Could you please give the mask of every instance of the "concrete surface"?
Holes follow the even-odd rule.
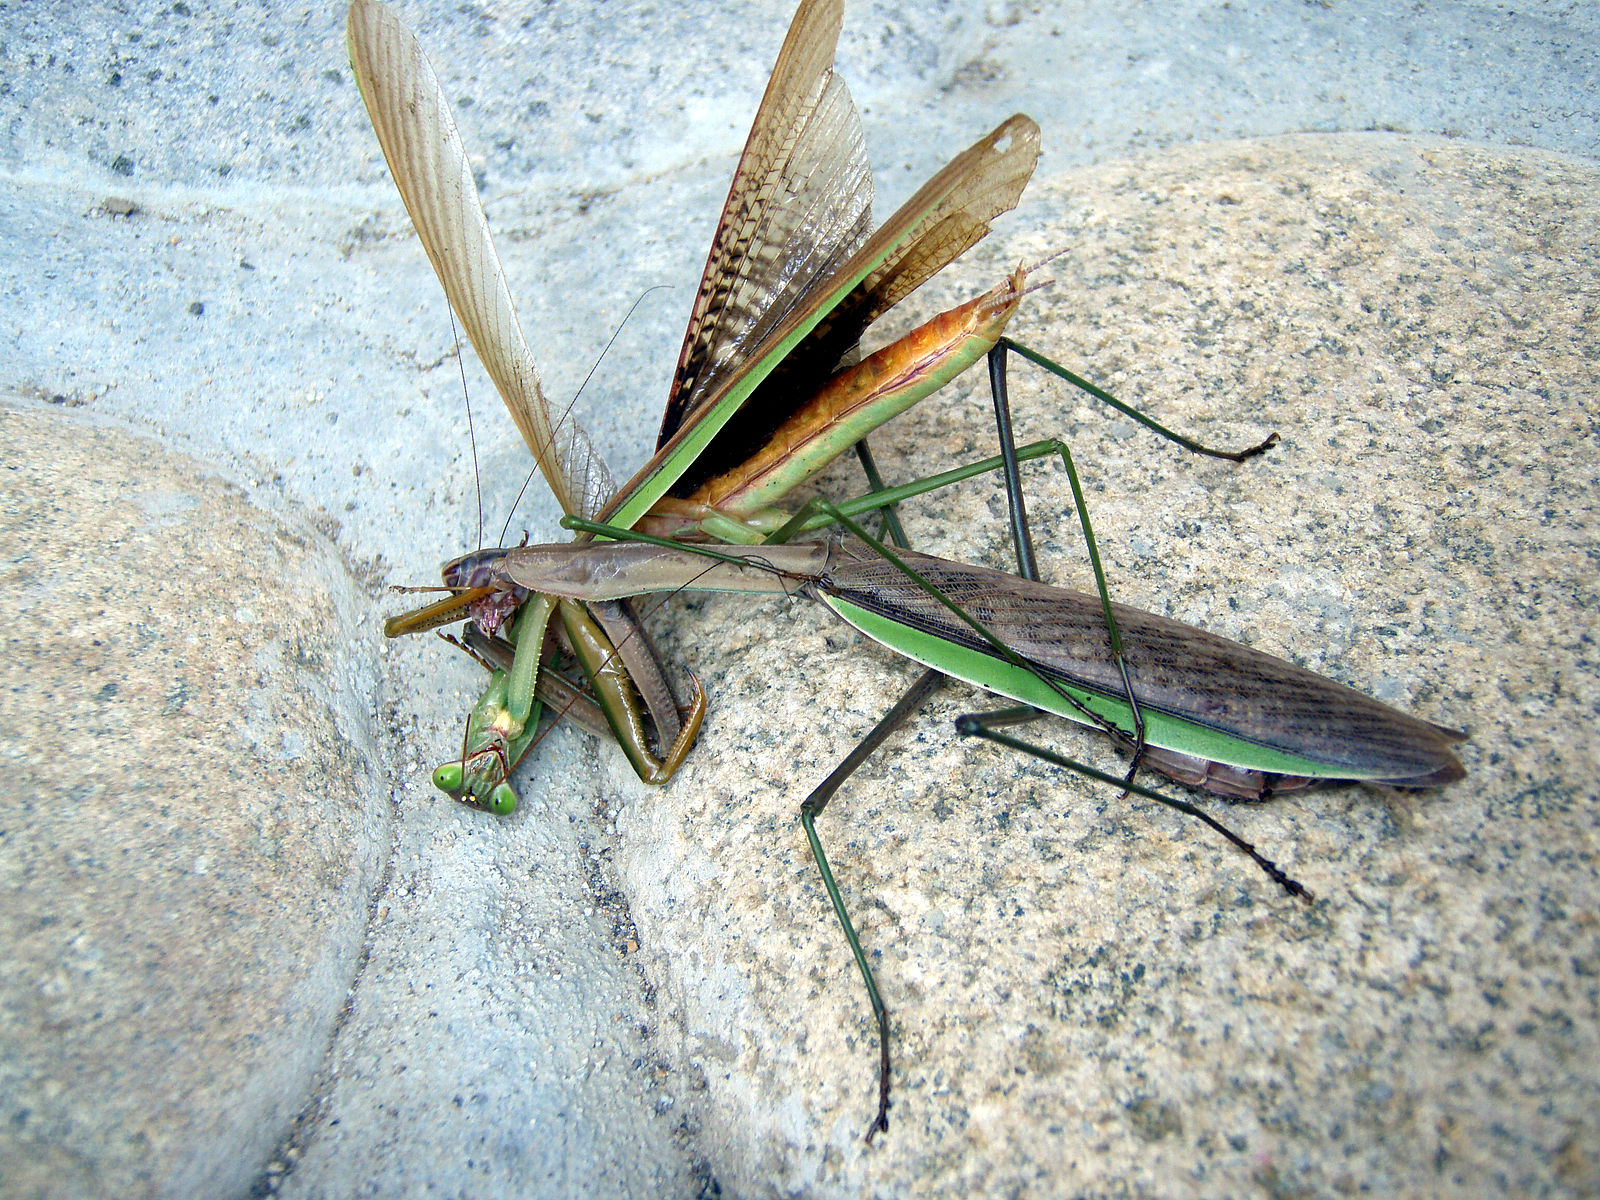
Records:
[[[1321,897],[1301,910],[1181,821],[949,738],[949,717],[982,702],[952,690],[829,811],[824,830],[894,1013],[897,1097],[890,1137],[866,1151],[873,1054],[867,1012],[792,817],[797,803],[910,672],[804,606],[676,600],[657,622],[669,657],[702,673],[714,702],[702,744],[673,785],[645,790],[614,751],[562,730],[542,745],[511,822],[455,811],[427,787],[479,682],[471,663],[431,643],[382,645],[383,585],[427,582],[478,524],[449,320],[387,179],[344,61],[339,9],[182,4],[0,10],[0,310],[9,590],[4,869],[6,1195],[348,1194],[1204,1194],[1341,1192],[1582,1194],[1595,1188],[1594,663],[1595,31],[1587,8],[1208,6],[851,6],[839,58],[865,117],[884,213],[956,147],[1018,108],[1045,128],[1046,157],[1019,214],[911,307],[923,316],[986,285],[1016,261],[1069,247],[1013,331],[1191,433],[1236,442],[1276,427],[1285,446],[1244,469],[1191,461],[1017,371],[1024,436],[1072,435],[1120,597],[1265,647],[1471,734],[1466,783],[1418,798],[1355,790],[1225,811]],[[784,4],[710,8],[407,7],[453,95],[548,392],[568,397],[632,299],[657,282],[579,403],[604,452],[624,474],[646,453],[717,202],[787,18]],[[909,414],[878,443],[897,477],[991,446],[975,381]],[[929,550],[1004,565],[997,489],[977,483],[913,508],[913,533]],[[526,469],[522,446],[469,361],[490,537]],[[1053,472],[1030,474],[1043,554],[1059,582],[1081,581],[1073,525]],[[534,494],[512,525],[554,537],[549,507]]]

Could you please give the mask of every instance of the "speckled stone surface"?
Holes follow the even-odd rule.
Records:
[[[8,764],[0,807],[0,1069],[7,1118],[0,1127],[0,1192],[13,1197],[240,1194],[308,1097],[352,983],[390,834],[390,816],[374,741],[375,664],[341,638],[361,603],[332,547],[309,529],[274,519],[192,462],[120,430],[0,403],[6,463],[0,478],[0,590],[6,651],[0,658],[0,756]]]
[[[1319,895],[1305,910],[1186,822],[950,737],[950,717],[981,702],[952,689],[834,803],[822,825],[894,1015],[895,1105],[890,1136],[864,1150],[875,1060],[867,1011],[794,821],[795,806],[911,672],[805,605],[685,598],[655,621],[669,656],[703,674],[714,704],[700,747],[668,789],[647,790],[603,747],[598,794],[581,771],[593,743],[564,733],[542,748],[516,819],[488,823],[428,797],[427,753],[448,742],[475,678],[421,643],[378,657],[370,606],[326,599],[249,602],[303,546],[263,516],[212,516],[210,482],[165,485],[148,448],[99,449],[78,426],[12,416],[55,442],[8,468],[41,470],[77,451],[95,465],[15,484],[9,523],[50,527],[61,567],[40,571],[37,540],[12,554],[17,604],[38,607],[40,580],[110,568],[62,548],[116,547],[109,520],[136,521],[180,639],[240,626],[238,647],[312,645],[280,666],[278,701],[249,689],[234,752],[195,758],[191,706],[203,695],[206,744],[260,658],[194,652],[208,676],[174,712],[164,698],[183,674],[164,652],[139,688],[90,699],[78,633],[28,632],[12,744],[29,770],[58,772],[7,795],[27,817],[7,881],[48,875],[7,909],[26,957],[8,1019],[39,1029],[51,1004],[72,1006],[47,1054],[11,1058],[15,1160],[71,1191],[241,1184],[283,1137],[259,1184],[302,1197],[476,1186],[543,1195],[584,1190],[821,1195],[987,1192],[1155,1195],[1337,1192],[1581,1194],[1593,1188],[1595,973],[1592,356],[1596,286],[1592,166],[1552,155],[1374,135],[1281,139],[1190,150],[1041,179],[1031,202],[1051,217],[940,278],[898,325],[979,290],[1015,263],[1065,248],[1012,330],[1189,433],[1222,443],[1282,432],[1285,444],[1247,467],[1192,460],[1019,367],[1012,372],[1022,437],[1067,434],[1076,445],[1118,597],[1281,653],[1430,719],[1469,728],[1466,782],[1416,797],[1357,789],[1217,809]],[[405,791],[390,874],[340,1040],[321,1058],[365,910],[377,807],[354,812],[369,770],[334,752],[316,785],[320,747],[360,744],[359,725],[326,724],[317,690],[365,713],[372,681],[342,663],[385,663],[377,709]],[[877,440],[880,462],[898,478],[990,452],[985,399],[970,380],[909,414]],[[929,550],[1004,566],[1001,498],[976,482],[907,507],[912,534]],[[93,824],[36,796],[103,804],[110,792],[74,793],[120,737],[172,744],[186,792],[155,771]],[[119,967],[178,958],[135,1008],[169,1026],[155,1048],[102,1018],[129,994],[83,1006],[102,945]],[[86,1123],[61,1080],[98,1071],[129,1096],[170,1062],[204,1065],[195,1088]],[[1027,475],[1042,556],[1056,582],[1084,580],[1067,493],[1052,469]],[[207,999],[238,977],[266,986],[285,1016],[264,1043],[217,1018]],[[134,862],[116,873],[42,864],[121,831],[130,820]],[[198,520],[218,590],[173,587],[179,533]],[[109,514],[69,528],[60,498],[104,477]],[[90,719],[69,737],[43,722],[55,688]],[[258,831],[303,821],[310,849],[276,854]],[[208,887],[270,897],[272,910],[204,905]],[[315,632],[261,632],[261,622],[298,604]],[[39,932],[40,894],[77,915]],[[226,790],[198,822],[180,798]],[[246,839],[236,861],[217,848],[230,828]],[[234,554],[266,545],[267,575]],[[842,469],[820,485],[837,495],[857,486]],[[218,927],[167,916],[182,901]],[[129,896],[166,908],[138,923]],[[312,874],[274,891],[276,869]],[[141,853],[147,820],[165,849]]]
[[[619,950],[627,907],[603,879],[606,850],[592,844],[588,820],[557,818],[556,787],[529,774],[528,819],[516,825],[480,822],[431,793],[424,768],[402,749],[445,744],[476,680],[461,678],[459,694],[414,696],[418,662],[446,663],[424,640],[385,657],[374,606],[327,539],[294,516],[256,508],[249,492],[138,435],[35,402],[1,407],[0,558],[5,564],[0,751],[8,765],[0,809],[0,1195],[33,1197],[241,1195],[348,1196],[380,1184],[386,1195],[473,1188],[644,1195],[690,1192],[688,1153],[659,1089],[668,1069],[642,1042],[641,980]],[[403,714],[418,702],[438,718],[421,736]],[[573,768],[552,752],[542,769]]]
[[[467,353],[477,443],[464,435],[453,332],[348,77],[341,4],[306,8],[86,3],[0,6],[0,386],[39,412],[139,429],[203,464],[177,494],[211,496],[214,469],[267,509],[245,519],[270,562],[325,561],[291,588],[324,658],[234,660],[214,647],[175,715],[163,686],[184,673],[158,659],[149,688],[87,702],[69,628],[20,626],[24,759],[63,774],[59,790],[0,793],[32,814],[12,863],[96,837],[68,818],[86,756],[46,723],[58,696],[87,718],[96,754],[131,728],[146,745],[183,738],[185,781],[233,765],[200,824],[170,798],[146,829],[162,848],[111,870],[67,864],[9,908],[27,922],[70,883],[183,900],[333,863],[356,873],[288,888],[269,923],[252,904],[135,926],[82,950],[23,940],[58,999],[155,946],[202,998],[264,961],[307,979],[298,1036],[236,1043],[175,1002],[163,1053],[241,1086],[189,1089],[176,1109],[89,1094],[97,1123],[71,1125],[82,1095],[40,1103],[3,1080],[0,1126],[33,1150],[3,1155],[74,1194],[192,1193],[348,1195],[1594,1194],[1594,723],[1595,11],[1558,3],[1423,5],[1398,22],[1380,0],[1312,6],[849,2],[840,50],[888,212],[957,147],[1019,108],[1045,131],[1039,179],[983,251],[914,301],[898,328],[1058,249],[1013,332],[1189,432],[1226,442],[1282,431],[1285,445],[1244,469],[1191,460],[1019,366],[1012,372],[1024,436],[1066,433],[1078,451],[1119,596],[1290,656],[1429,718],[1470,727],[1466,783],[1411,798],[1362,789],[1217,809],[1318,892],[1318,908],[1298,908],[1194,827],[1001,754],[950,743],[949,717],[980,702],[953,689],[834,804],[822,824],[895,1014],[896,1100],[890,1137],[863,1153],[874,1054],[865,1005],[793,819],[796,805],[910,672],[805,605],[674,601],[655,622],[669,656],[707,678],[714,711],[685,776],[651,791],[594,739],[558,729],[518,777],[525,807],[509,822],[457,811],[427,785],[482,677],[429,639],[384,644],[380,584],[421,584],[476,536],[475,461],[492,537],[527,469],[526,452]],[[716,210],[792,2],[709,0],[686,6],[404,1],[449,90],[549,395],[570,398],[634,299],[645,296],[575,406],[620,476],[645,456]],[[991,450],[986,401],[974,379],[900,420],[876,445],[895,478]],[[1003,566],[1002,504],[989,481],[907,507],[926,548]],[[392,804],[363,798],[361,830],[314,785],[330,711],[350,747],[370,736]],[[152,584],[180,634],[234,628],[214,594],[266,590],[250,560],[213,546],[212,592]],[[1058,582],[1086,579],[1058,474],[1028,473],[1043,559]],[[309,832],[285,862],[189,852],[262,810]],[[120,440],[87,472],[135,493],[158,452]],[[144,518],[160,562],[186,526],[157,491]],[[562,537],[536,484],[508,536]],[[162,1061],[118,1023],[100,1063]],[[26,1049],[33,1079],[77,1068],[47,1040]],[[46,1118],[90,1157],[44,1162]],[[112,1005],[69,1011],[61,1046],[97,1021]],[[1238,142],[1292,131],[1365,129],[1388,134]],[[375,783],[336,755],[334,792]],[[371,907],[367,837],[389,848]],[[306,527],[329,537],[360,587],[345,582]],[[194,763],[196,709],[221,760]],[[836,496],[859,486],[844,469],[820,485]]]
[[[1284,445],[1245,467],[1189,458],[1021,366],[1013,368],[1021,438],[1067,435],[1076,447],[1116,596],[1284,655],[1434,721],[1468,729],[1465,782],[1429,793],[1357,788],[1212,808],[1318,894],[1301,908],[1193,822],[951,736],[951,717],[985,702],[953,687],[838,798],[820,824],[893,1016],[895,1106],[889,1136],[865,1149],[876,1059],[869,1010],[795,821],[797,803],[914,673],[808,605],[701,598],[673,604],[674,656],[702,673],[715,700],[698,751],[671,786],[623,809],[617,861],[663,1006],[682,1020],[679,1052],[706,1077],[704,1132],[720,1181],[735,1194],[898,1195],[1578,1194],[1595,1188],[1600,1025],[1594,664],[1597,471],[1593,403],[1599,272],[1594,167],[1549,156],[1382,136],[1296,138],[1188,149],[1141,162],[1068,172],[1035,185],[1051,225],[978,254],[917,302],[924,312],[983,287],[1015,260],[1065,248],[1011,332],[1210,442],[1242,444],[1277,429]],[[900,477],[990,452],[985,395],[955,387],[908,414],[878,439],[879,461]],[[1006,565],[1001,495],[985,481],[906,506],[913,538],[946,556]],[[1027,473],[1043,561],[1057,583],[1088,578],[1062,473],[1039,467]],[[1060,745],[1093,755],[1088,738],[1067,732]]]

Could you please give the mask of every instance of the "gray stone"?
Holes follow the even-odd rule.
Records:
[[[1369,1188],[1391,1194],[1575,1194],[1594,1188],[1599,1039],[1594,719],[1595,537],[1600,460],[1588,431],[1599,273],[1594,166],[1546,155],[1379,135],[1232,143],[1062,174],[1036,184],[1032,203],[1055,217],[1036,233],[980,250],[912,303],[923,314],[979,291],[1015,263],[1064,248],[1011,330],[1180,430],[1226,446],[1280,431],[1284,445],[1246,466],[1194,459],[1148,435],[1107,437],[1096,405],[1021,363],[1011,370],[1022,438],[1067,435],[1075,445],[1115,596],[1284,655],[1439,723],[1467,728],[1465,783],[1417,795],[1359,787],[1211,809],[1318,894],[1305,909],[1195,823],[998,751],[955,741],[950,719],[993,701],[953,687],[839,794],[819,824],[893,1018],[895,1103],[890,1134],[871,1150],[860,1141],[874,1106],[875,1038],[866,999],[795,820],[798,803],[915,672],[805,604],[714,598],[676,602],[674,657],[700,673],[715,700],[699,748],[671,786],[623,808],[617,861],[662,1007],[681,1023],[679,1053],[707,1079],[701,1137],[719,1178],[734,1194],[1324,1194]],[[975,377],[922,404],[875,438],[879,463],[900,479],[993,452],[984,387]],[[912,539],[934,553],[1004,567],[1009,560],[998,485],[981,480],[905,506]],[[1046,574],[1064,585],[1089,585],[1064,474],[1040,465],[1026,476]],[[1044,733],[1068,752],[1116,768],[1085,734]],[[859,485],[841,468],[820,485],[837,496]],[[627,768],[602,751],[619,791]]]
[[[144,439],[42,410],[1,407],[6,463],[0,498],[0,602],[5,608],[0,755],[7,761],[0,846],[0,1096],[0,1190],[9,1196],[240,1194],[306,1101],[352,981],[392,824],[373,738],[374,665],[342,637],[358,601],[344,569],[321,536],[264,514],[239,491]]]

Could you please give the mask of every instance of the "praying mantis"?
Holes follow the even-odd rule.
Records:
[[[993,219],[1015,205],[1038,157],[1038,127],[1015,115],[951,162],[869,237],[869,181],[855,109],[831,65],[842,16],[841,0],[803,0],[780,54],[729,193],[694,308],[655,455],[619,490],[575,424],[551,420],[449,109],[413,34],[378,0],[353,0],[348,27],[352,64],[393,176],[453,306],[580,540],[569,545],[475,551],[447,567],[448,598],[387,623],[391,637],[471,616],[465,647],[491,668],[491,683],[470,717],[460,760],[434,773],[443,791],[498,812],[516,803],[508,776],[535,736],[538,697],[613,733],[642,780],[666,783],[693,745],[707,701],[697,680],[684,707],[628,602],[659,590],[803,591],[873,638],[938,671],[1111,734],[1134,754],[1127,788],[1195,812],[1132,782],[1140,763],[1221,794],[1257,795],[1316,780],[1376,780],[1400,786],[1434,786],[1462,775],[1449,746],[1458,736],[1280,661],[1182,625],[1110,604],[1080,496],[1079,508],[1100,590],[1092,597],[1033,582],[1009,430],[1002,412],[1002,451],[1024,578],[882,548],[838,509],[822,514],[850,527],[856,538],[722,551],[674,544],[684,538],[742,543],[789,537],[806,523],[775,508],[784,495],[869,431],[988,354],[998,410],[1003,410],[1003,330],[1026,290],[1024,270],[868,359],[830,375],[872,320],[982,237]],[[826,784],[803,805],[801,821],[877,1015],[881,1061],[878,1110],[867,1136],[887,1128],[890,1077],[887,1014],[814,827],[831,791]],[[548,629],[557,619],[594,698],[541,667]],[[1027,749],[993,727],[1020,718],[1016,712],[968,729]],[[1291,894],[1304,890],[1224,829]],[[1267,448],[1271,440],[1225,457],[1246,458]]]
[[[618,491],[580,428],[551,421],[448,107],[414,35],[382,4],[360,0],[350,8],[348,34],[353,68],[393,175],[446,293],[564,511],[625,526],[665,520],[670,530],[752,540],[772,514],[771,502],[861,437],[864,423],[878,423],[937,388],[990,347],[1021,299],[1021,274],[904,340],[914,355],[912,381],[884,377],[898,361],[875,356],[829,380],[829,371],[871,321],[985,234],[992,219],[1015,205],[1038,157],[1038,128],[1026,116],[1013,116],[946,166],[869,238],[870,180],[858,115],[831,63],[843,14],[839,0],[803,3],[783,47],[730,191],[690,322],[655,456]],[[565,633],[620,668],[603,676],[604,716],[642,779],[665,783],[692,744],[705,701],[698,689],[682,720],[668,676],[624,603],[532,605],[518,616],[518,642],[530,648],[508,681],[505,701],[481,706],[458,765],[438,777],[451,794],[501,810],[515,803],[505,778],[526,742],[545,622],[558,610]],[[390,635],[433,627],[469,613],[491,634],[522,602],[472,577],[480,560],[468,555],[446,571],[459,594],[387,625]],[[787,441],[796,422],[822,424],[805,432],[803,449]],[[748,457],[750,465],[735,496],[725,484]],[[786,447],[764,458],[746,447]],[[804,245],[803,254],[777,254],[782,245]]]

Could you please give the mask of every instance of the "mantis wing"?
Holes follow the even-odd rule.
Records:
[[[701,286],[706,316],[691,323],[689,341],[703,345],[685,359],[710,363],[686,388],[692,399],[682,420],[653,456],[602,510],[599,520],[630,527],[693,468],[706,472],[697,462],[710,443],[779,364],[805,342],[848,297],[850,314],[875,315],[888,306],[883,297],[900,297],[984,233],[992,217],[1012,206],[1032,172],[1038,151],[1038,128],[1029,118],[1017,114],[945,166],[842,264],[821,277],[793,305],[764,307],[757,319],[748,317],[749,304],[720,306],[738,318],[725,339],[722,322],[712,314],[721,290],[736,291],[713,282]],[[780,248],[750,240],[738,253],[752,265],[783,260]],[[822,336],[844,350],[860,335],[831,324]],[[740,329],[773,326],[747,353],[750,340]],[[720,261],[731,262],[721,245],[723,221],[708,269]],[[803,389],[790,389],[790,410],[809,397]],[[775,426],[786,413],[760,415]],[[741,446],[734,461],[741,461],[755,447]],[[753,265],[742,278],[759,277]],[[676,415],[669,404],[668,425]],[[814,6],[803,6],[802,17]]]
[[[693,414],[702,410],[726,381],[741,374],[783,319],[805,303],[866,241],[871,223],[872,182],[859,115],[843,81],[832,70],[842,18],[842,0],[804,0],[792,23],[753,121],[722,210],[686,332],[657,443],[662,447]]]
[[[564,512],[592,516],[613,491],[610,477],[583,430],[568,420],[555,428],[497,256],[460,136],[435,74],[413,34],[392,10],[375,0],[352,0],[347,21],[347,39],[353,71],[392,175],[422,243],[455,312]]]
[[[793,351],[776,363],[717,437],[669,490],[675,496],[688,496],[705,480],[734,469],[765,445],[775,430],[811,399],[875,319],[982,238],[995,218],[1015,206],[1033,170],[1039,150],[1039,130],[1027,116],[1015,115],[962,154],[939,174],[955,184],[932,208],[925,208],[929,189],[919,193],[889,220],[874,240],[891,230],[910,228],[878,266],[835,305],[823,312],[818,323]],[[873,254],[871,243],[861,253]]]
[[[841,0],[804,0],[786,37],[725,201],[692,312],[659,435],[658,455],[609,507],[613,514],[631,499],[633,487],[666,474],[673,494],[686,495],[701,481],[736,465],[759,449],[774,428],[808,399],[876,317],[980,239],[994,218],[1014,206],[1031,174],[1038,154],[1038,129],[1027,117],[1015,116],[939,173],[948,188],[924,189],[867,242],[873,182],[863,154],[859,115],[832,66],[841,20]],[[742,409],[730,428],[714,439],[696,439],[697,451],[665,450],[674,437],[704,418],[720,426],[734,409]],[[877,264],[844,292],[836,285],[852,277],[863,261]],[[794,343],[783,335],[802,329]]]

